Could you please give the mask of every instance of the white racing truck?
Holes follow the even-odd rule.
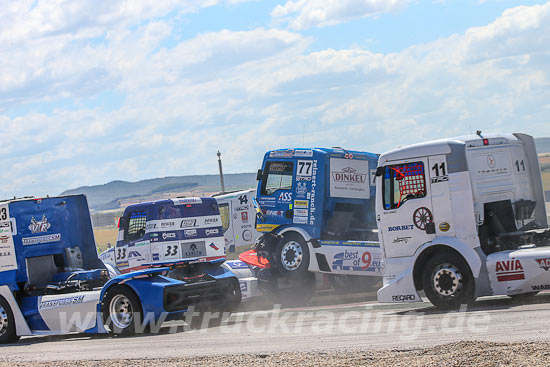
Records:
[[[550,288],[550,231],[544,203],[541,175],[533,138],[524,134],[481,134],[440,140],[402,147],[380,155],[376,180],[376,209],[379,237],[383,251],[385,270],[382,287],[378,292],[379,302],[421,302],[419,291],[423,290],[430,301],[437,307],[449,308],[470,302],[481,296],[502,295],[527,297]]]

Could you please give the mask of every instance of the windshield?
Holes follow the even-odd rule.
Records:
[[[292,190],[293,174],[293,162],[286,162],[274,161],[272,162],[267,162],[265,167],[262,188],[262,195],[270,195],[279,190]]]

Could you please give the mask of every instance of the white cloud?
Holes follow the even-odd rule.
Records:
[[[299,30],[315,27],[320,27],[337,24],[360,18],[377,16],[384,13],[394,12],[403,9],[411,0],[294,0],[289,0],[283,5],[278,5],[272,12],[272,17],[280,21],[286,21],[292,29]]]
[[[222,150],[226,172],[254,171],[267,149],[297,146],[336,146],[378,152],[404,144],[477,130],[523,131],[540,136],[550,134],[547,105],[550,98],[550,31],[550,3],[543,5],[510,9],[490,24],[426,44],[413,46],[399,53],[383,54],[360,49],[310,51],[311,39],[290,31],[260,28],[244,31],[218,30],[178,41],[171,47],[163,47],[163,41],[173,33],[174,19],[142,18],[137,22],[117,24],[115,28],[98,26],[93,41],[63,31],[52,37],[60,42],[43,43],[46,38],[23,38],[18,46],[1,44],[11,57],[0,59],[0,129],[3,143],[0,147],[0,163],[4,168],[0,194],[54,194],[79,185],[104,183],[113,179],[135,180],[166,175],[216,173],[216,150]],[[52,111],[2,114],[1,107],[45,101],[61,104]],[[109,99],[112,93],[121,95],[121,101],[112,109],[85,106],[89,97]]]

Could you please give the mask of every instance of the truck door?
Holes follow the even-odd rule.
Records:
[[[118,241],[115,250],[115,259],[117,268],[123,273],[131,271],[145,263],[150,263],[150,243],[148,235],[146,234],[147,212],[145,208],[136,209],[125,215],[123,236],[123,241]]]
[[[434,238],[433,216],[430,187],[428,183],[429,177],[427,173],[428,159],[422,158],[394,164],[390,163],[382,168],[382,191],[377,195],[382,195],[382,206],[381,211],[377,213],[378,219],[379,234],[382,236],[386,257],[400,257],[413,255],[418,247]]]
[[[285,161],[267,161],[263,169],[263,174],[259,188],[258,202],[263,212],[264,217],[258,219],[256,229],[260,232],[269,232],[281,225],[292,223],[293,214],[292,210],[293,202],[294,162],[289,160]]]
[[[235,240],[234,231],[232,223],[233,221],[231,216],[232,214],[231,204],[232,200],[228,200],[222,203],[218,202],[220,214],[222,222],[222,229],[223,227],[225,245],[226,253],[231,253],[235,252]]]

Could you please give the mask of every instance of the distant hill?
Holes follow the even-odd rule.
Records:
[[[542,137],[544,138],[535,138],[535,142],[538,155],[539,154],[546,153],[550,153],[550,138],[546,137]]]
[[[194,175],[192,176],[182,176],[159,178],[144,180],[136,182],[130,182],[117,180],[101,185],[89,186],[85,186],[65,191],[60,195],[82,194],[86,195],[91,209],[111,209],[118,200],[126,198],[148,196],[155,194],[169,192],[181,192],[190,189],[196,189],[202,191],[209,192],[220,191],[219,175]],[[256,185],[256,173],[240,173],[238,174],[225,174],[224,179],[226,191],[250,188]]]

